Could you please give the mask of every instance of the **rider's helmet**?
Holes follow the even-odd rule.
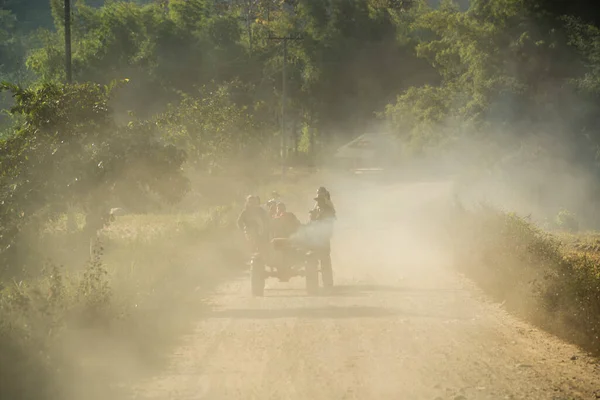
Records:
[[[249,207],[256,207],[260,206],[260,199],[258,196],[254,195],[248,195],[246,198],[246,206]]]
[[[277,210],[276,208],[277,214],[285,213],[287,209],[285,204],[281,202],[280,201],[277,205]]]

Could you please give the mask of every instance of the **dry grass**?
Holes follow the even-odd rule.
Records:
[[[456,267],[472,279],[497,300],[505,303],[506,307],[548,330],[582,346],[595,353],[600,353],[600,234],[591,232],[584,234],[560,233],[551,234],[543,231],[524,218],[487,207],[469,211],[462,210],[457,219],[453,220],[454,227],[460,234],[455,237]]]
[[[65,218],[60,218],[41,233],[28,260],[28,273],[18,280],[0,283],[0,398],[39,399],[118,399],[122,392],[112,384],[134,380],[162,364],[162,357],[180,334],[190,328],[190,324],[203,309],[202,296],[219,282],[246,267],[246,257],[242,235],[232,228],[243,200],[242,194],[214,206],[188,212],[174,210],[170,213],[120,216],[100,233],[95,253],[90,260],[90,243],[82,239],[77,231],[67,232]],[[306,181],[307,172],[295,172],[284,183],[274,182],[262,186],[258,192],[264,200],[273,189],[291,198],[311,195],[315,188]],[[247,194],[248,186],[240,184],[239,193]]]
[[[0,352],[3,366],[0,372],[0,398],[37,399],[41,398],[58,399],[80,398],[92,386],[99,385],[94,396],[114,398],[117,394],[108,392],[108,383],[132,379],[160,362],[159,355],[175,336],[187,328],[186,324],[193,312],[188,306],[192,300],[199,301],[198,290],[208,288],[242,267],[245,257],[235,242],[222,240],[225,233],[201,218],[182,219],[180,223],[153,229],[138,222],[152,218],[130,216],[103,234],[94,258],[84,266],[72,265],[63,266],[46,263],[40,275],[23,281],[5,282],[0,297]],[[194,311],[202,309],[202,303],[197,303]],[[136,233],[119,236],[119,232]],[[86,249],[81,249],[80,254],[85,254]]]

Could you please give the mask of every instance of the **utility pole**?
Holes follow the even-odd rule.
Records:
[[[64,0],[64,13],[65,43],[65,67],[66,79],[67,83],[72,83],[72,66],[71,31],[71,13],[70,0]]]
[[[301,36],[286,36],[284,37],[269,37],[269,40],[277,40],[283,42],[283,57],[282,80],[282,85],[281,122],[282,126],[281,129],[281,162],[282,176],[285,176],[286,171],[287,149],[287,138],[285,113],[286,109],[286,97],[287,93],[286,86],[287,51],[287,42],[290,40],[301,40]]]

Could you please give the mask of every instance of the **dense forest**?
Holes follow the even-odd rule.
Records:
[[[257,176],[280,156],[283,61],[286,54],[285,128],[291,138],[284,148],[290,163],[326,158],[332,147],[370,129],[387,129],[403,143],[402,156],[460,154],[461,162],[509,174],[535,164],[548,176],[573,170],[597,181],[600,135],[597,108],[600,104],[600,12],[588,1],[530,0],[475,0],[470,2],[399,0],[202,0],[75,2],[72,8],[73,84],[65,84],[64,3],[58,0],[4,1],[0,4],[0,69],[3,107],[0,149],[1,244],[4,253],[16,252],[15,239],[72,208],[85,211],[89,233],[102,224],[101,210],[116,202],[142,212],[158,202],[175,203],[189,188],[182,166],[213,174],[237,171]],[[552,178],[535,185],[534,196],[544,197]],[[528,186],[537,177],[518,174]],[[589,184],[588,191],[594,196],[598,188]],[[280,37],[294,38],[284,44]]]

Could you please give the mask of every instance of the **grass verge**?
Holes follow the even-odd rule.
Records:
[[[577,344],[596,355],[600,354],[600,256],[598,239],[591,235],[551,234],[543,231],[526,219],[515,214],[500,211],[488,206],[483,205],[470,211],[461,210],[458,220],[454,221],[453,231],[458,231],[454,238],[456,268],[477,283],[485,291],[512,311],[550,332]]]
[[[0,398],[38,399],[117,398],[126,392],[114,384],[134,380],[161,365],[160,355],[177,335],[185,330],[189,322],[203,307],[199,294],[239,270],[243,265],[243,254],[237,242],[223,240],[228,234],[230,214],[222,215],[212,210],[207,218],[190,216],[162,229],[154,235],[144,232],[143,227],[159,223],[154,216],[128,216],[103,233],[91,258],[83,268],[46,263],[41,274],[32,279],[4,283],[0,296]],[[125,236],[122,231],[138,233]]]
[[[128,394],[128,384],[164,365],[163,358],[175,341],[202,313],[206,306],[202,301],[207,290],[245,268],[246,256],[241,235],[237,236],[232,228],[241,206],[240,201],[194,213],[153,214],[121,216],[100,234],[98,245],[90,256],[89,244],[63,229],[51,229],[40,236],[42,251],[54,261],[46,261],[41,268],[29,265],[31,273],[21,280],[0,282],[0,399],[121,399]],[[305,190],[314,191],[305,181],[305,177],[293,177],[284,183],[278,182],[263,185],[259,193],[264,200],[273,188],[289,198],[306,196]]]

